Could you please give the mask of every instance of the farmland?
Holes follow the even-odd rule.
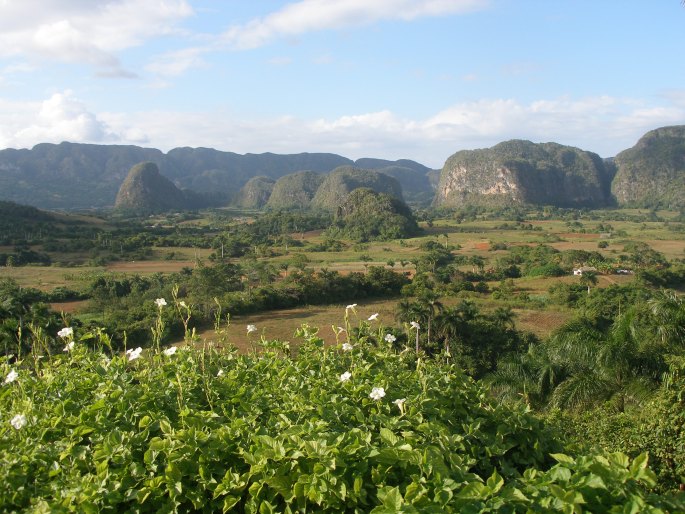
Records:
[[[130,220],[78,217],[78,230],[26,227],[23,240],[4,245],[2,346],[3,410],[11,414],[12,430],[0,439],[0,445],[21,447],[27,463],[49,459],[55,475],[32,474],[33,497],[16,492],[26,473],[19,459],[0,465],[6,489],[0,489],[2,503],[17,508],[131,509],[135,502],[137,511],[204,509],[249,512],[303,508],[420,512],[494,509],[496,505],[571,510],[582,504],[679,511],[683,503],[673,492],[683,482],[685,463],[675,450],[685,437],[672,410],[682,374],[685,270],[685,224],[675,213],[627,211],[531,211],[419,213],[422,234],[401,239],[360,241],[331,236],[324,218],[302,214],[219,211]],[[461,438],[519,448],[516,460],[494,454],[486,459],[473,448],[468,461],[437,460],[436,447],[452,447]],[[479,412],[481,428],[453,422],[454,402]],[[216,448],[226,429],[239,444],[217,461],[202,448]],[[48,445],[36,441],[47,422],[62,426],[66,415],[74,431],[52,431]],[[362,469],[332,456],[354,447],[361,454]],[[129,390],[121,409],[107,410],[101,395],[113,398]],[[492,427],[513,424],[520,427],[507,435]],[[606,489],[581,485],[601,476]],[[96,483],[105,483],[109,494],[98,493]],[[380,440],[364,434],[380,430]],[[78,493],[73,484],[89,484]]]

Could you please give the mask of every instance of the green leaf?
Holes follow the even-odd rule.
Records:
[[[575,465],[575,460],[571,457],[567,455],[560,453],[555,453],[550,455],[553,458],[558,462],[562,464]]]
[[[382,427],[380,430],[380,434],[381,438],[387,442],[392,446],[396,446],[400,441],[401,439],[397,436],[390,430],[388,428]]]
[[[483,483],[479,482],[470,482],[457,493],[457,498],[476,499],[486,499],[489,495],[489,490]]]
[[[630,466],[630,471],[631,475],[635,478],[639,478],[643,470],[647,469],[649,457],[647,452],[643,452],[634,459]]]
[[[224,499],[223,504],[223,508],[222,506],[223,513],[227,513],[231,511],[236,504],[240,501],[240,497],[234,496],[226,496]]]
[[[152,423],[152,419],[150,416],[146,415],[139,420],[138,426],[140,429],[144,429]]]
[[[494,470],[492,475],[487,479],[486,485],[490,490],[491,494],[495,494],[503,487],[504,483],[504,479],[498,474],[497,470]]]
[[[630,460],[628,456],[620,452],[616,452],[608,455],[607,457],[609,462],[622,468],[627,469],[630,464]]]

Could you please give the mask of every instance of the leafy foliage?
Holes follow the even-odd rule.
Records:
[[[67,353],[27,363],[0,361],[1,375],[10,377],[0,390],[0,504],[3,509],[62,512],[128,511],[133,512],[199,511],[204,512],[460,512],[597,511],[612,512],[672,510],[685,508],[679,498],[649,494],[644,487],[655,483],[644,454],[632,461],[622,454],[576,458],[563,454],[553,434],[525,410],[494,405],[485,392],[455,367],[381,349],[368,338],[348,341],[353,349],[325,348],[315,329],[303,325],[296,335],[303,340],[296,358],[290,357],[287,343],[261,341],[265,353],[248,355],[182,348],[174,352],[108,356],[85,348],[83,337]]]
[[[410,237],[419,233],[419,227],[410,209],[400,200],[387,194],[375,192],[367,188],[358,188],[351,192],[344,202],[338,209],[334,226],[327,232],[332,236],[341,236],[349,238],[355,241],[386,240]]]

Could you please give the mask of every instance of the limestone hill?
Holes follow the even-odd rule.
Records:
[[[394,196],[384,193],[379,193],[367,188],[357,188],[351,192],[337,209],[334,225],[330,231],[357,241],[386,240],[416,236],[420,230],[410,208],[402,201]]]
[[[617,170],[612,186],[612,192],[620,205],[639,207],[685,209],[685,125],[680,126],[664,127],[649,132],[640,139],[635,146],[620,153],[614,158]]]
[[[403,199],[401,186],[397,180],[385,174],[372,170],[362,169],[350,166],[341,166],[326,176],[311,202],[311,207],[334,212],[342,205],[353,190],[360,188],[367,188],[379,193],[386,193],[398,199]]]
[[[192,208],[198,205],[198,197],[189,192],[183,191],[178,188],[168,179],[162,176],[156,164],[151,162],[143,162],[132,167],[118,192],[115,203],[116,210],[130,214],[140,214]]]
[[[243,187],[234,202],[239,207],[251,209],[259,209],[265,206],[271,195],[275,182],[273,179],[263,176],[252,177]]]
[[[598,155],[572,147],[551,143],[536,144],[529,141],[510,140],[488,149],[459,151],[450,157],[443,168],[434,201],[435,206],[459,206],[466,203],[474,204],[544,204],[568,207],[601,207],[611,204],[610,187],[611,173]]]
[[[313,198],[324,179],[323,175],[312,171],[300,171],[282,177],[276,182],[266,207],[273,210],[284,209],[305,209],[309,207]]]

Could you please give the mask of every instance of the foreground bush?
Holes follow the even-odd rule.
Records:
[[[0,362],[0,511],[65,512],[401,512],[673,512],[685,510],[685,505],[676,498],[649,494],[645,488],[655,483],[644,454],[632,460],[621,454],[572,458],[563,454],[552,435],[528,412],[494,405],[480,387],[454,366],[418,359],[410,351],[398,355],[364,341],[348,341],[343,345],[325,349],[315,330],[304,327],[299,332],[302,343],[295,358],[284,343],[263,342],[264,352],[250,356],[208,349],[182,349],[148,353],[137,350],[109,357],[77,342],[59,356],[18,363]]]

